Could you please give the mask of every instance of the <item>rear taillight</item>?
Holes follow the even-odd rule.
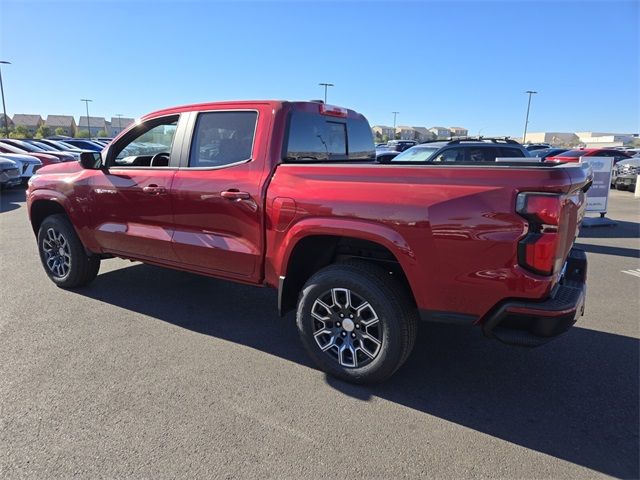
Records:
[[[320,114],[337,117],[347,118],[348,114],[348,110],[344,108],[339,107],[325,104],[319,104]]]
[[[517,196],[516,211],[529,221],[529,232],[519,244],[518,253],[518,258],[520,265],[538,274],[545,275],[551,275],[559,271],[564,260],[564,234],[560,227],[562,218],[563,206],[563,197],[555,194],[521,193]]]

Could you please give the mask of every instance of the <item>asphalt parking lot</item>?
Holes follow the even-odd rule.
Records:
[[[639,478],[639,397],[640,277],[625,272],[640,268],[640,202],[629,192],[611,191],[609,217],[619,222],[616,228],[583,229],[579,242],[589,256],[589,289],[586,314],[567,335],[537,350],[520,349],[484,339],[477,329],[434,324],[422,324],[414,353],[404,367],[385,385],[360,388],[329,378],[310,364],[298,340],[292,316],[278,318],[274,291],[248,287],[116,259],[103,262],[99,277],[89,286],[76,291],[59,290],[43,273],[24,205],[24,190],[0,191],[0,275],[0,477],[165,477],[390,478],[415,477],[590,478],[603,475]]]

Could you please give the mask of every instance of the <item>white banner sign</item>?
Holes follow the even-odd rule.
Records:
[[[593,183],[587,194],[587,201],[586,212],[607,213],[607,208],[608,198],[610,190],[612,169],[613,163],[613,158],[609,157],[586,157],[584,156],[579,158],[582,164],[588,164],[591,168],[594,174]]]

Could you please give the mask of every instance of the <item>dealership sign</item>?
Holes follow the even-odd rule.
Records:
[[[579,161],[584,165],[589,165],[593,172],[593,183],[587,193],[587,201],[586,212],[597,212],[603,214],[607,212],[607,206],[610,189],[613,162],[613,158],[609,157],[586,157],[582,156]]]

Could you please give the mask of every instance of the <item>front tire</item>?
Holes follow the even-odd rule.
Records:
[[[386,269],[364,262],[355,262],[328,266],[314,274],[303,287],[298,304],[297,315],[297,324],[301,339],[306,349],[319,368],[334,376],[353,383],[376,383],[387,379],[407,360],[415,342],[418,320],[417,311],[405,289]]]
[[[73,227],[66,216],[59,214],[46,217],[38,230],[38,245],[41,261],[48,276],[58,286],[64,288],[76,288],[90,283],[97,275],[100,265],[100,259],[94,255],[88,255],[84,248]]]

